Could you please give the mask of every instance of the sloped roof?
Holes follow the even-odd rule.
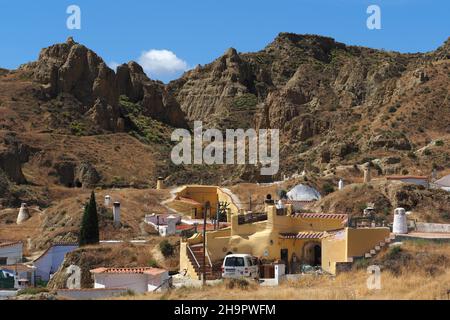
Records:
[[[289,200],[300,201],[312,201],[319,200],[321,197],[320,193],[315,189],[309,186],[301,184],[300,184],[291,189],[287,194],[287,196]]]
[[[298,213],[294,215],[296,218],[313,219],[331,219],[342,220],[346,220],[348,219],[348,215],[346,214],[337,214],[319,213]]]
[[[450,175],[448,175],[436,181],[435,180],[435,185],[436,184],[442,187],[450,187]]]
[[[280,234],[280,238],[285,239],[321,239],[325,236],[325,232],[301,232],[297,233],[284,233]]]
[[[0,248],[3,248],[12,246],[23,243],[20,241],[0,241]]]

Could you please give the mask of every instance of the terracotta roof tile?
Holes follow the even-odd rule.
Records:
[[[145,274],[156,275],[167,272],[167,271],[163,269],[147,267],[137,268],[108,268],[103,267],[95,269],[89,271],[92,273],[97,274],[109,273],[107,274]]]
[[[12,246],[19,244],[23,243],[20,241],[7,241],[1,242],[0,240],[0,248],[2,248]]]

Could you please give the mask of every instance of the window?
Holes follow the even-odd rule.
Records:
[[[0,265],[7,265],[7,258],[5,257],[0,257]]]
[[[252,266],[253,264],[251,259],[249,258],[245,258],[246,262],[247,267],[248,266]]]
[[[244,259],[245,258],[239,258],[241,257],[237,258],[236,259],[236,264],[234,264],[238,267],[243,267],[245,266]]]
[[[239,257],[230,257],[226,259],[225,264],[226,267],[243,267],[245,266],[244,259],[245,258]]]

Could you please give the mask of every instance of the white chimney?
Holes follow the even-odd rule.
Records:
[[[120,206],[121,206],[120,202],[114,202],[113,209],[113,213],[114,225],[116,226],[120,226],[121,222],[121,210]]]
[[[407,234],[408,232],[406,213],[404,208],[396,208],[394,212],[393,234]]]
[[[30,218],[30,216],[28,211],[27,204],[26,203],[22,203],[19,212],[16,223],[19,224],[23,223],[24,222]]]
[[[110,195],[106,195],[105,198],[104,205],[107,207],[109,207],[111,203],[111,197]]]
[[[170,236],[175,235],[176,233],[176,229],[177,217],[171,215],[167,217],[167,235]]]

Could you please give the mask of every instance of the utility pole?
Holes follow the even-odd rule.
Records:
[[[218,202],[217,205],[216,217],[215,230],[218,230],[220,225],[219,219],[220,215],[220,202]]]
[[[206,232],[207,216],[210,211],[210,204],[208,200],[205,204],[204,220],[203,227],[203,257],[202,276],[202,285],[205,286],[206,286]]]

